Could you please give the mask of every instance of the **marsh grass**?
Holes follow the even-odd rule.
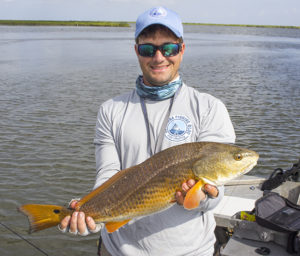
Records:
[[[60,21],[40,20],[0,20],[0,25],[8,25],[29,26],[95,26],[116,27],[130,27],[129,23],[125,22],[119,22],[99,21]]]
[[[273,28],[287,28],[300,29],[300,26],[290,26],[272,25],[259,25],[241,24],[222,24],[204,23],[183,23],[186,25],[194,25],[211,26],[225,26],[242,27],[250,27]]]
[[[122,22],[100,21],[62,21],[42,20],[0,20],[0,25],[7,25],[30,26],[91,26],[114,27],[128,27],[132,26],[129,24],[135,24],[135,22]],[[246,27],[251,27],[274,28],[285,28],[300,29],[300,26],[291,26],[269,25],[258,25],[236,24],[223,24],[203,23],[183,23],[184,25],[188,25],[211,26],[223,26]]]

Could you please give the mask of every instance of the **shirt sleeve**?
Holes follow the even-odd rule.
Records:
[[[120,170],[120,161],[113,134],[112,124],[112,120],[109,115],[109,114],[105,112],[105,107],[101,106],[98,113],[97,118],[95,132],[95,137],[94,141],[95,147],[96,172],[96,179],[95,183],[94,188],[95,189],[115,174]]]
[[[217,197],[216,198],[212,198],[208,196],[207,197],[205,200],[201,201],[199,207],[197,208],[201,211],[206,212],[210,210],[212,210],[217,206],[224,196],[224,186],[217,186],[219,193]]]
[[[226,107],[220,100],[216,99],[210,103],[206,111],[203,115],[201,119],[200,128],[200,133],[197,140],[200,141],[210,141],[224,143],[234,143],[236,138],[233,126],[228,112]]]
[[[235,133],[229,114],[225,105],[220,101],[220,100],[216,99],[210,102],[209,106],[207,110],[202,117],[200,126],[201,130],[200,134],[197,140],[200,141],[208,141],[224,143],[235,143],[235,139],[236,137]],[[207,199],[201,202],[199,206],[200,210],[205,212],[214,209],[222,199],[224,195],[224,186],[220,186],[216,188],[218,188],[219,192],[217,198],[213,198],[207,197]]]

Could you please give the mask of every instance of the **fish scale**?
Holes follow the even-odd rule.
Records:
[[[90,212],[90,216],[99,222],[128,219],[128,217],[147,214],[167,208],[175,199],[175,195],[174,191],[179,191],[183,182],[191,178],[196,178],[192,171],[192,164],[190,151],[194,151],[195,145],[190,144],[190,148],[185,147],[185,153],[189,156],[184,158],[177,156],[183,152],[178,148],[174,148],[167,156],[158,155],[154,161],[147,161],[130,169],[130,171],[126,173],[127,179],[134,174],[135,179],[130,182],[132,189],[131,191],[128,187],[128,183],[123,182],[125,174],[113,184],[118,188],[117,193],[113,193],[112,184],[107,192],[106,190],[107,197],[102,194],[100,194],[91,201],[90,200],[81,206],[80,210]],[[112,206],[112,208],[104,212],[100,216],[101,208],[97,202],[101,199],[103,204]],[[127,194],[131,193],[128,197],[124,196],[123,191]],[[178,164],[179,160],[177,159],[181,159],[182,164]],[[122,216],[118,220],[115,216]],[[166,162],[170,167],[166,168]],[[120,200],[121,195],[123,200],[121,202]],[[112,200],[115,204],[111,205]],[[172,181],[167,183],[166,180]],[[173,180],[169,178],[173,176]],[[145,178],[146,173],[148,178]],[[102,200],[103,197],[107,199]]]

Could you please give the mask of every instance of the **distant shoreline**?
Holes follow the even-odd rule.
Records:
[[[63,21],[41,20],[0,20],[0,25],[19,26],[84,26],[107,27],[130,27],[131,25],[129,24],[133,24],[136,22],[123,22],[101,21]],[[270,25],[258,25],[236,24],[224,24],[202,23],[182,23],[185,25],[211,26],[224,26],[243,27],[247,27],[270,28],[283,28],[300,29],[300,26],[292,26]]]
[[[241,24],[223,24],[205,23],[183,23],[186,25],[194,25],[211,26],[225,26],[242,27],[250,27],[267,28],[287,28],[296,29],[300,29],[300,26],[291,26],[273,25],[259,25]]]
[[[40,20],[0,20],[0,25],[21,26],[86,26],[107,27],[130,27],[130,24],[127,22],[120,22],[100,21],[60,21]]]

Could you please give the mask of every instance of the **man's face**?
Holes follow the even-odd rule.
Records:
[[[143,75],[143,80],[146,85],[151,86],[161,86],[167,84],[173,80],[178,76],[178,71],[183,57],[185,46],[183,42],[181,51],[176,56],[170,57],[164,57],[158,49],[153,57],[144,57],[139,55],[137,49],[137,45],[135,45],[135,49],[139,62]],[[145,44],[149,43],[154,45],[159,46],[166,43],[178,43],[179,41],[176,37],[166,32],[161,30],[157,30],[153,36],[149,37],[143,37],[139,38],[139,44]]]

